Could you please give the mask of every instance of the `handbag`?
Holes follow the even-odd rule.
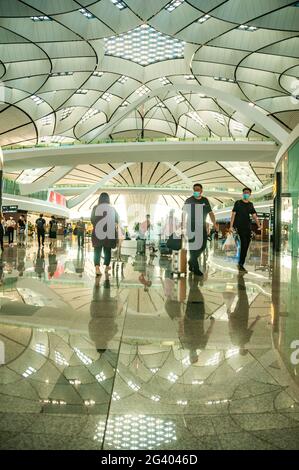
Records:
[[[179,239],[178,236],[176,234],[172,234],[168,239],[166,244],[169,249],[172,250],[177,251],[181,250],[182,246],[182,240],[181,236]]]

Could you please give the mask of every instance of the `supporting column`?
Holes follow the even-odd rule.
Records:
[[[276,192],[274,200],[274,223],[273,230],[274,228],[273,235],[273,248],[275,252],[279,252],[281,248],[281,172],[277,172],[275,176],[276,180],[275,181]]]
[[[0,212],[2,212],[2,193],[3,175],[3,155],[1,147],[0,148]]]

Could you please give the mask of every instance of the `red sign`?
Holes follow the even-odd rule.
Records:
[[[65,196],[59,193],[55,192],[51,190],[50,192],[49,190],[48,201],[54,204],[60,205],[66,207],[66,200]]]

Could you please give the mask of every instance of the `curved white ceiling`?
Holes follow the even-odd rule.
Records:
[[[97,142],[107,123],[121,115],[126,107],[146,94],[164,86],[173,85],[175,89],[162,96],[155,96],[135,109],[112,129],[109,138],[114,139],[122,138],[201,137],[248,136],[257,139],[270,137],[269,132],[256,121],[253,116],[214,96],[183,90],[186,83],[217,90],[248,104],[248,110],[254,107],[289,132],[299,123],[298,37],[299,9],[294,1],[278,0],[253,0],[249,2],[237,0],[187,0],[175,3],[173,9],[168,0],[125,0],[118,5],[110,0],[73,0],[41,2],[37,0],[1,0],[0,8],[0,145],[5,148],[12,145],[33,145],[44,142]]]

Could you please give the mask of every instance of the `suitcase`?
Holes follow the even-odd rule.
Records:
[[[169,249],[166,242],[164,241],[160,241],[159,244],[159,249],[161,256],[166,256],[171,254],[172,252],[173,251]]]
[[[187,250],[183,248],[179,251],[174,251],[173,254],[173,261],[172,270],[171,274],[179,277],[181,276],[185,276],[187,271]]]
[[[141,239],[137,240],[137,254],[141,254],[143,255],[145,254],[146,242],[144,239]]]

